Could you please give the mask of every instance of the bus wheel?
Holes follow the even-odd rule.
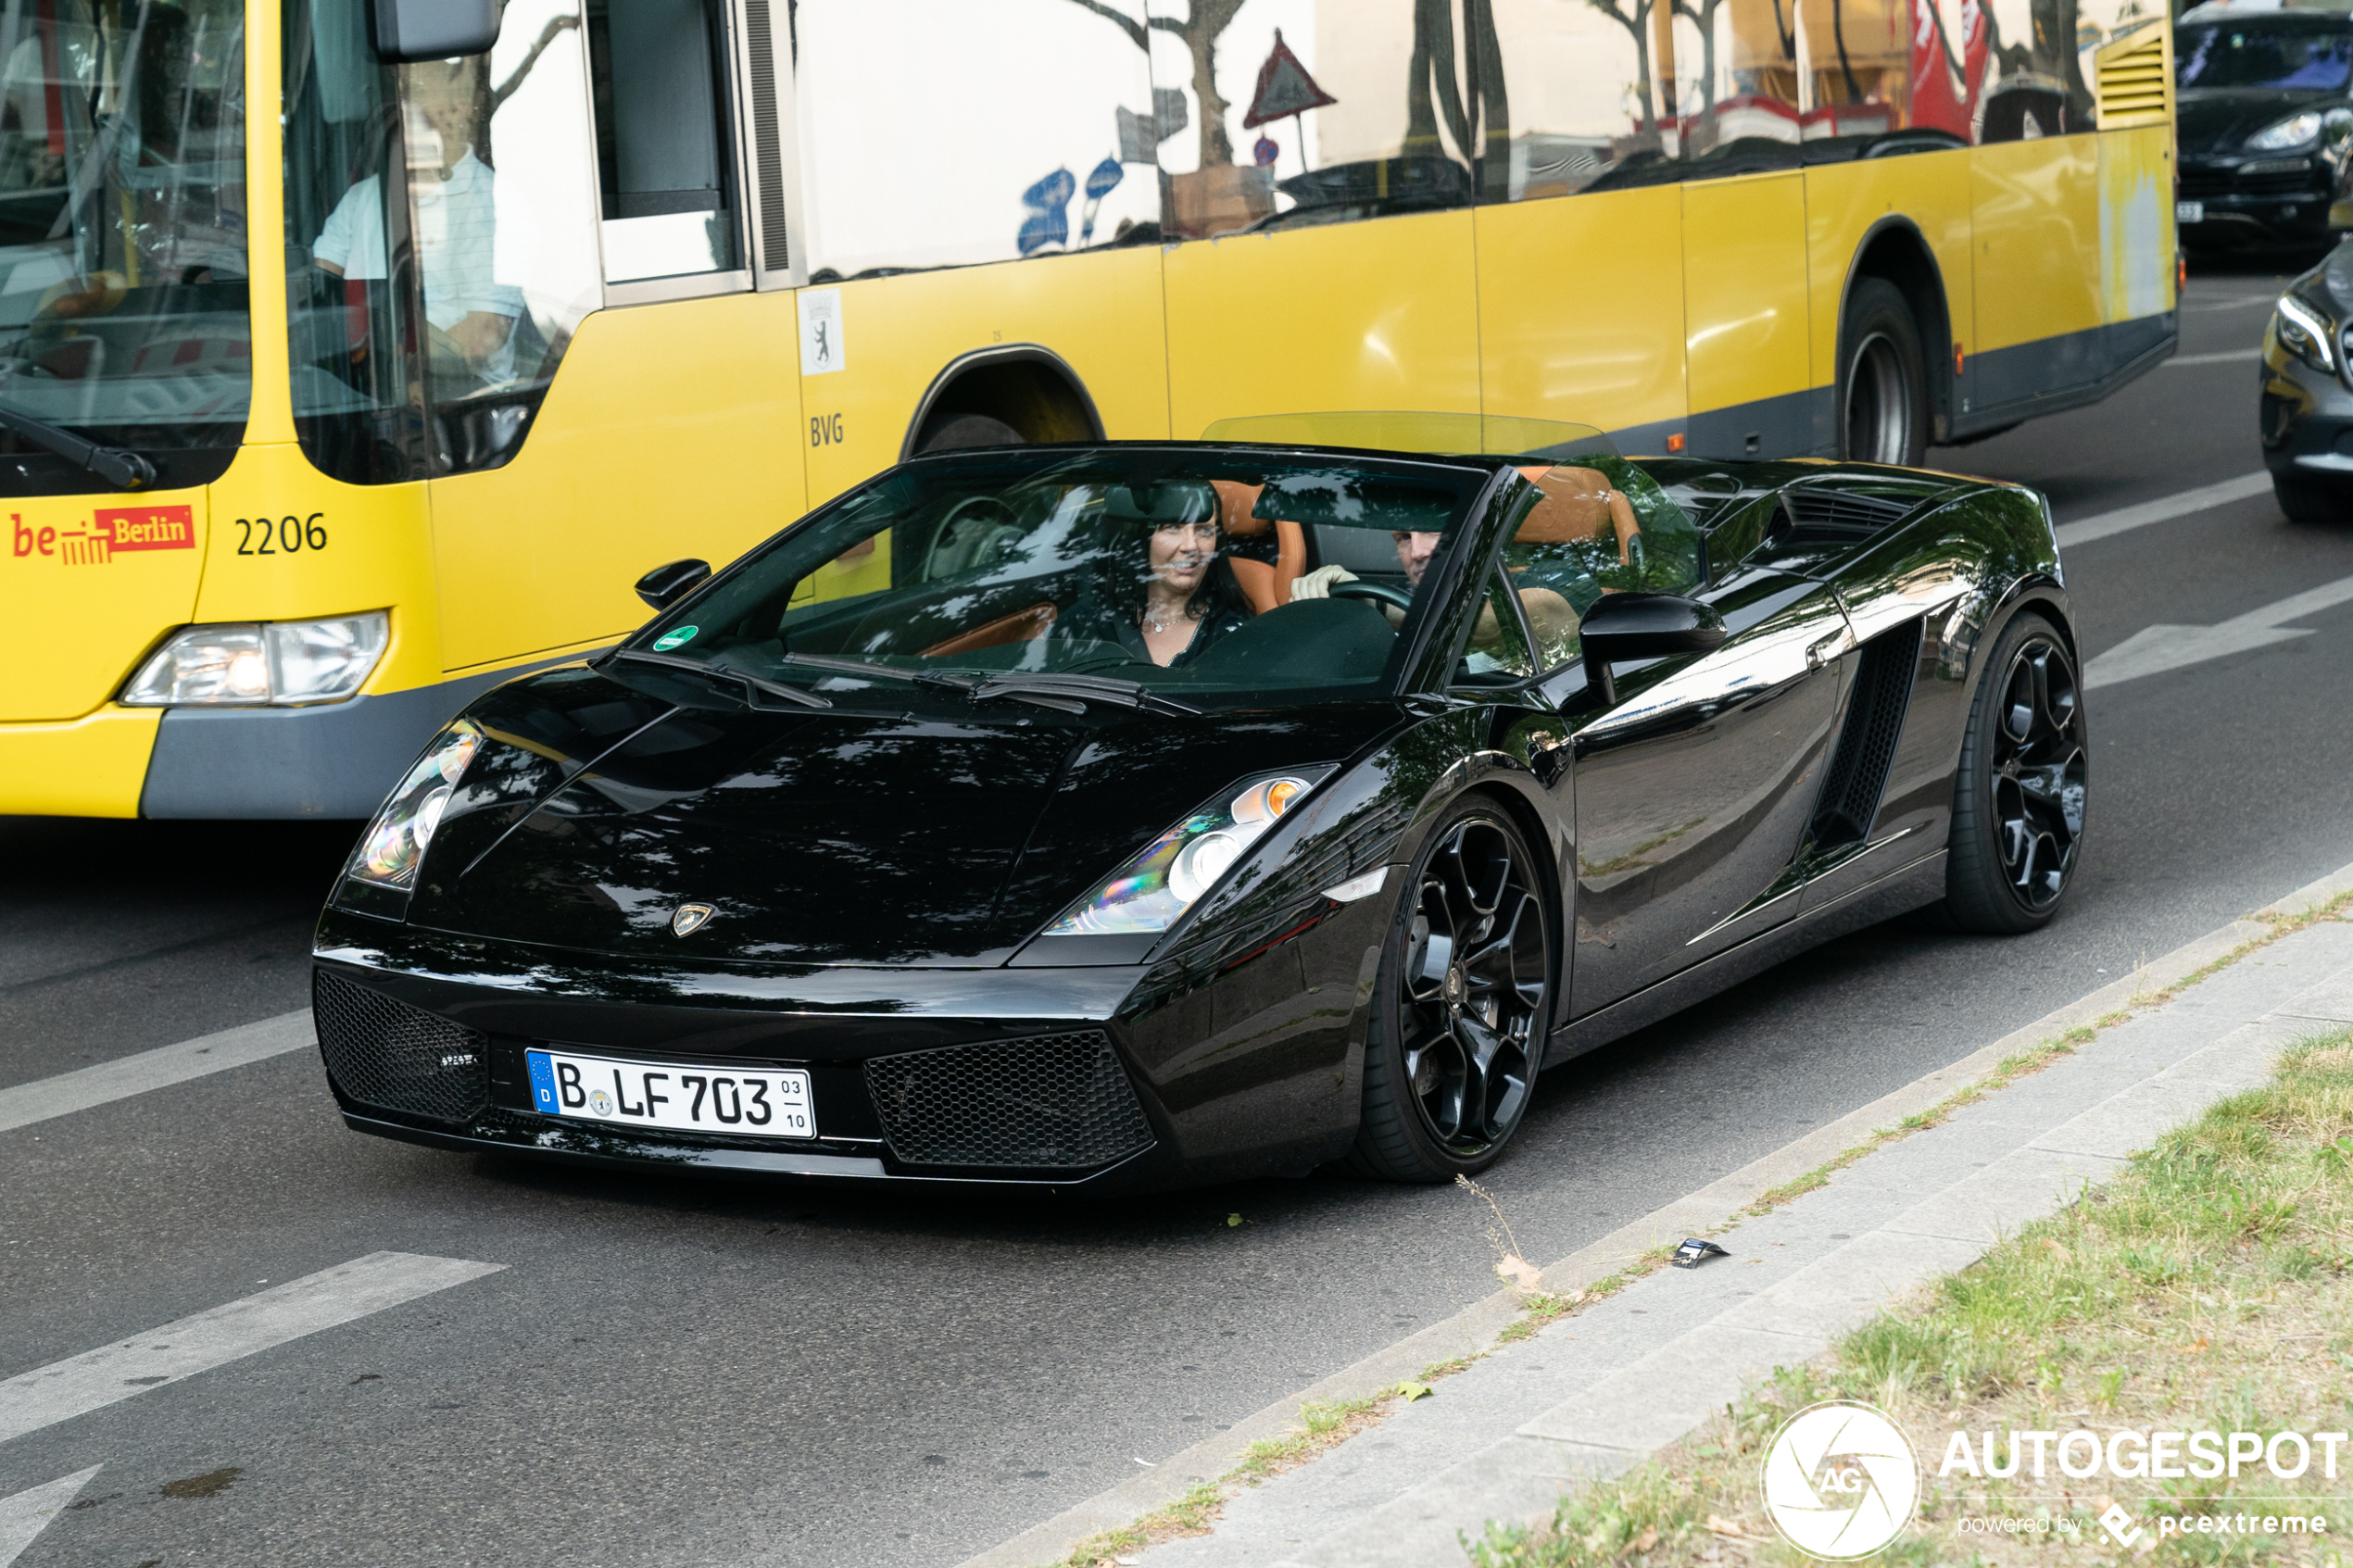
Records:
[[[968,413],[956,415],[942,420],[927,431],[918,450],[925,453],[947,450],[1026,444],[1026,438],[1010,424],[988,415]]]
[[[1869,277],[1857,281],[1847,304],[1841,330],[1842,364],[1839,391],[1842,418],[1840,456],[1844,459],[1916,467],[1925,458],[1929,403],[1924,357],[1916,323],[1899,290],[1883,279]]]

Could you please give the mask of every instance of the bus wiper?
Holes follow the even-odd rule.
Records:
[[[1081,711],[1090,702],[1183,715],[1199,715],[1201,709],[1158,694],[1139,683],[1103,677],[1050,672],[1013,671],[990,676],[971,688],[975,702],[1000,697],[1032,701],[1070,711]]]
[[[155,483],[157,472],[145,457],[132,451],[105,446],[75,435],[62,428],[0,403],[0,422],[25,437],[127,492],[144,491]]]
[[[983,683],[978,678],[940,671],[911,670],[859,659],[786,651],[780,656],[786,662],[865,678],[880,676],[917,684],[942,686],[968,693]]]
[[[616,659],[648,664],[698,674],[717,684],[735,684],[745,687],[747,695],[755,692],[775,696],[801,706],[815,709],[829,709],[835,705],[826,697],[790,684],[768,681],[732,667],[641,650],[622,649],[610,656]]]

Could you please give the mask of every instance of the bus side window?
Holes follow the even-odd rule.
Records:
[[[618,282],[735,270],[740,266],[735,188],[727,132],[724,35],[713,0],[590,0],[587,12],[602,210],[601,236],[606,282]]]

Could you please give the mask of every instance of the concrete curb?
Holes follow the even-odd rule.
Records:
[[[1541,1289],[1563,1295],[1619,1271],[1656,1246],[1719,1227],[1768,1192],[1820,1167],[1909,1115],[1934,1106],[1990,1073],[2002,1060],[2132,1006],[2135,997],[2163,992],[2246,944],[2272,936],[2272,925],[2250,917],[2233,922],[2163,955],[2136,972],[2060,1008],[1953,1063],[1934,1071],[1602,1237],[1542,1270]],[[1030,1568],[1062,1560],[1077,1542],[1176,1501],[1194,1486],[1227,1474],[1252,1442],[1280,1436],[1296,1426],[1302,1403],[1360,1397],[1415,1374],[1427,1365],[1486,1349],[1522,1310],[1519,1293],[1506,1288],[1273,1403],[1160,1462],[1153,1470],[1119,1484],[964,1562],[959,1568]],[[2259,912],[2272,920],[2297,917],[2353,889],[2353,864],[2296,890]],[[1797,1348],[1796,1339],[1778,1334],[1785,1360]],[[2088,1150],[2070,1158],[2081,1164],[2107,1162]]]

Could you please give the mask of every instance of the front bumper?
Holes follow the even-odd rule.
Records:
[[[2311,366],[2271,343],[2267,343],[2259,399],[2259,433],[2266,467],[2274,474],[2333,482],[2353,489],[2353,393],[2340,378]]]
[[[1345,1152],[1357,1124],[1363,1023],[1386,900],[1343,905],[1287,938],[1207,976],[1170,964],[983,969],[749,965],[686,972],[433,933],[333,909],[322,918],[314,955],[315,1008],[329,1081],[350,1128],[411,1142],[613,1167],[834,1181],[1101,1192],[1303,1171]],[[533,1109],[522,1054],[536,1045],[642,1061],[803,1068],[810,1073],[818,1136],[805,1144],[622,1126],[541,1115]],[[349,1022],[356,1006],[380,1021],[360,1031]],[[952,1137],[939,1130],[943,1116],[962,1120]]]
[[[2178,199],[2201,203],[2204,217],[2196,223],[2181,223],[2178,231],[2185,246],[2220,247],[2271,244],[2300,245],[2323,242],[2331,232],[2332,179],[2327,166],[2316,159],[2300,172],[2247,174],[2246,168],[2264,162],[2308,162],[2300,159],[2243,160],[2210,163],[2184,157],[2182,163]]]

